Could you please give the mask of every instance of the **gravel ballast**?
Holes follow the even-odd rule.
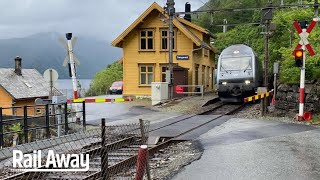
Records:
[[[150,164],[151,176],[153,180],[164,180],[169,179],[179,172],[185,166],[201,158],[203,151],[200,145],[201,144],[196,141],[185,141],[187,142],[183,142],[176,144],[170,145],[170,146],[157,152],[150,160]]]

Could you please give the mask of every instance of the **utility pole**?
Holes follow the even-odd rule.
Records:
[[[170,76],[168,77],[169,79],[169,99],[172,99],[173,97],[173,88],[174,90],[173,83],[173,20],[175,12],[175,8],[174,7],[175,3],[174,0],[167,0],[167,12],[169,16],[169,66]]]
[[[269,32],[270,20],[266,20],[265,25],[264,41],[264,51],[265,55],[264,62],[264,76],[263,85],[268,91],[268,75],[269,69],[268,71],[269,61]],[[261,103],[262,107],[261,110],[261,114],[262,116],[266,113],[267,109],[267,103],[268,103],[266,98],[263,98]]]
[[[265,32],[263,32],[264,36],[264,51],[265,55],[264,62],[264,75],[263,84],[264,88],[268,91],[268,75],[269,69],[268,71],[269,61],[269,45],[270,25],[272,18],[272,8],[269,7],[268,9],[268,7],[262,10],[262,21],[265,25]],[[262,116],[266,113],[267,109],[267,103],[268,103],[266,98],[263,98],[261,102],[261,114]]]

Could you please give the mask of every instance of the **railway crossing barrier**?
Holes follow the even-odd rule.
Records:
[[[244,103],[245,103],[261,99],[266,98],[273,95],[273,91],[275,90],[271,90],[271,91],[265,93],[259,94],[245,98],[244,99]]]
[[[129,97],[125,98],[84,98],[72,99],[68,99],[67,102],[70,103],[79,103],[83,102],[88,103],[97,103],[114,102],[120,102],[133,101],[133,98]]]
[[[204,86],[202,85],[177,85],[175,88],[175,92],[178,94],[201,94],[202,99],[203,98],[204,92]],[[195,89],[199,88],[200,90],[200,92],[196,91],[184,91],[184,87],[185,88],[189,89],[189,87],[195,87]]]

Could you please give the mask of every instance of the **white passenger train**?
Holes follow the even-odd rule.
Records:
[[[223,50],[219,57],[217,69],[217,77],[218,95],[222,101],[231,102],[240,102],[244,100],[242,98],[255,94],[256,88],[262,84],[262,76],[261,67],[257,57],[255,53],[251,47],[241,44],[240,44],[230,46]]]

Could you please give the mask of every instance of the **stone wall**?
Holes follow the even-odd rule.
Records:
[[[298,84],[290,84],[292,85],[284,84],[280,84],[277,89],[276,100],[276,109],[283,110],[289,113],[292,112],[298,113],[299,109],[299,102],[300,94],[299,96],[300,85]],[[305,85],[305,106],[304,110],[306,111],[313,112],[320,112],[320,80],[316,81],[307,82]]]

